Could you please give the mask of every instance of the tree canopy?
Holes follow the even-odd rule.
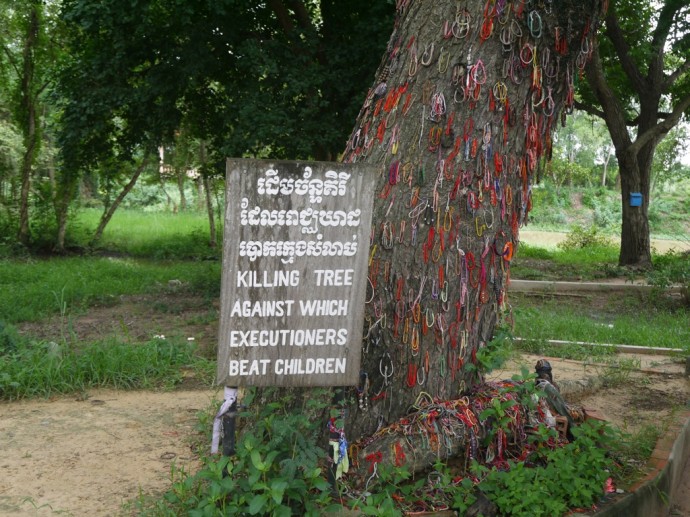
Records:
[[[71,29],[69,49],[73,61],[63,71],[64,116],[63,151],[68,163],[82,166],[116,147],[123,156],[130,156],[136,146],[171,142],[183,119],[195,135],[210,141],[221,156],[237,156],[267,153],[274,157],[333,157],[343,148],[350,122],[358,111],[370,72],[377,64],[392,21],[392,7],[386,1],[278,0],[256,3],[233,0],[182,2],[170,0],[142,0],[134,2],[65,0],[61,16]]]

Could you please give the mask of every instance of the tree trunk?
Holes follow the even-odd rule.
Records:
[[[604,158],[603,169],[601,180],[601,186],[606,187],[607,176],[608,170],[608,166],[613,155],[613,148],[610,146],[606,146],[606,154]]]
[[[66,178],[64,173],[60,185],[56,184],[53,204],[56,217],[57,229],[56,240],[54,251],[62,254],[65,250],[65,244],[66,230],[70,203],[73,198],[74,191],[77,187],[78,179],[73,176]]]
[[[23,246],[29,246],[31,239],[31,234],[29,224],[29,198],[31,183],[31,176],[33,168],[33,161],[35,142],[33,134],[26,140],[29,146],[24,154],[22,162],[22,176],[20,196],[19,224],[18,239]],[[33,133],[34,128],[30,128],[28,132]],[[32,123],[36,122],[32,119]]]
[[[141,174],[147,165],[150,157],[148,155],[144,157],[141,163],[137,168],[133,176],[110,206],[103,213],[98,226],[91,240],[91,244],[92,246],[99,242],[106,227],[115,212],[128,193],[132,190]]]
[[[196,210],[201,211],[204,207],[206,203],[206,197],[204,193],[204,189],[203,178],[200,176],[193,180],[196,188]]]
[[[548,9],[529,10],[525,2],[468,3],[466,12],[459,3],[398,0],[395,26],[388,47],[347,144],[343,160],[375,163],[380,171],[373,217],[369,276],[370,288],[366,307],[361,381],[345,419],[349,440],[372,435],[379,428],[404,416],[422,392],[441,399],[458,398],[483,379],[477,353],[493,338],[494,328],[506,311],[510,263],[519,242],[518,229],[527,224],[531,203],[531,187],[539,158],[549,151],[550,136],[563,110],[572,110],[574,79],[587,60],[601,1],[562,1]]]
[[[618,154],[621,184],[622,216],[621,239],[621,246],[619,258],[619,266],[633,266],[645,269],[651,268],[651,247],[648,217],[649,197],[650,190],[649,185],[649,179],[651,171],[651,166],[644,170],[644,162],[640,163],[639,157],[629,155],[630,153],[623,152]],[[631,197],[632,193],[641,194],[642,198],[642,206],[631,206]]]
[[[25,247],[30,244],[31,236],[29,224],[29,199],[31,187],[31,178],[36,154],[38,150],[38,136],[36,104],[37,100],[36,87],[34,79],[34,57],[35,47],[38,42],[39,28],[39,8],[38,4],[32,4],[29,15],[26,37],[24,41],[22,74],[21,81],[21,108],[22,114],[20,122],[23,132],[25,152],[22,158],[19,220],[18,239]]]
[[[181,211],[185,211],[187,207],[185,192],[186,167],[180,167],[175,169],[176,180],[180,197],[180,204],[179,206]]]
[[[206,153],[205,144],[202,140],[199,148],[202,173],[202,178],[206,201],[206,205],[209,224],[209,247],[213,249],[217,248],[217,233],[213,209],[213,203],[209,178],[205,167],[206,159]]]

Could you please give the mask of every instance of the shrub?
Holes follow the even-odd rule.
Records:
[[[328,401],[328,390],[319,390],[320,397],[312,390],[300,411],[288,411],[294,402],[289,392],[275,402],[257,401],[257,411],[240,413],[240,421],[246,424],[237,441],[235,455],[231,457],[204,457],[201,469],[194,475],[180,474],[162,500],[149,504],[142,500],[139,515],[171,516],[176,515],[263,515],[284,516],[297,515],[320,516],[331,501],[331,487],[319,465],[326,453],[314,445],[317,434],[322,431],[322,419],[305,417],[309,414],[318,413]]]
[[[575,224],[567,235],[565,240],[558,244],[558,247],[566,251],[594,247],[605,247],[610,246],[610,242],[608,238],[600,233],[599,227],[592,225],[585,227],[581,225]]]
[[[647,275],[647,281],[652,285],[660,289],[665,289],[673,285],[680,286],[683,299],[685,305],[690,305],[690,253],[686,252],[683,253],[672,250],[663,255],[655,257],[654,264],[655,268]]]
[[[568,508],[590,506],[603,495],[603,487],[613,463],[607,455],[607,449],[601,445],[612,446],[616,439],[609,427],[593,422],[587,422],[572,429],[575,440],[562,447],[542,449],[543,460],[546,465],[542,468],[528,468],[524,462],[509,461],[509,470],[488,469],[475,466],[475,471],[483,478],[479,487],[498,507],[500,515],[511,516],[551,516],[564,514]]]

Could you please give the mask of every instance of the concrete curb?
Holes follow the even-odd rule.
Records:
[[[592,282],[544,281],[511,279],[509,290],[517,292],[599,292],[652,291],[657,287],[646,284],[620,283]],[[680,293],[682,289],[678,286],[673,286],[664,290],[668,293]]]
[[[681,354],[685,351],[679,348],[659,347],[651,347],[633,345],[598,343],[579,341],[557,340],[553,339],[539,340],[532,340],[515,336],[514,341],[521,342],[533,342],[538,341],[561,347],[572,345],[579,345],[594,348],[598,347],[605,348],[613,348],[617,353],[623,353],[653,355],[668,355]]]
[[[690,409],[678,414],[665,434],[659,440],[647,464],[648,472],[645,477],[630,488],[630,493],[626,494],[593,513],[584,514],[599,517],[638,517],[667,516],[679,485],[686,462],[690,453]]]

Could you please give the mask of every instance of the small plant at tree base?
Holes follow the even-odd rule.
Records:
[[[530,468],[523,462],[508,461],[509,470],[500,470],[475,464],[472,472],[481,479],[479,488],[498,507],[500,515],[513,516],[528,516],[532,517],[562,515],[569,508],[590,506],[603,496],[603,488],[613,466],[613,461],[607,456],[607,450],[615,438],[611,427],[595,422],[587,422],[572,429],[575,440],[563,446],[550,449],[545,447],[541,452],[545,463],[544,467]]]
[[[474,370],[484,374],[488,373],[503,366],[513,353],[512,344],[512,337],[509,331],[504,328],[497,327],[494,334],[493,338],[483,346],[478,347],[476,355],[477,361],[476,365],[469,362],[465,367],[469,370]]]
[[[690,252],[681,253],[674,251],[670,251],[663,255],[655,257],[654,263],[655,269],[648,274],[647,278],[648,282],[660,291],[664,290],[674,285],[679,285],[683,302],[686,306],[690,306]]]
[[[293,396],[290,392],[277,401],[264,403],[254,411],[239,414],[238,419],[245,425],[237,440],[235,454],[230,457],[215,456],[202,458],[202,468],[192,476],[182,472],[162,501],[152,505],[143,500],[140,515],[176,515],[205,516],[224,515],[319,516],[332,505],[331,486],[327,481],[322,465],[325,459],[325,452],[314,445],[317,435],[322,432],[319,419],[305,416],[320,411],[327,403],[328,399],[314,394],[312,389],[311,397],[305,399],[302,407],[295,411],[285,409],[295,404]],[[254,393],[249,393],[247,402],[251,402]]]

